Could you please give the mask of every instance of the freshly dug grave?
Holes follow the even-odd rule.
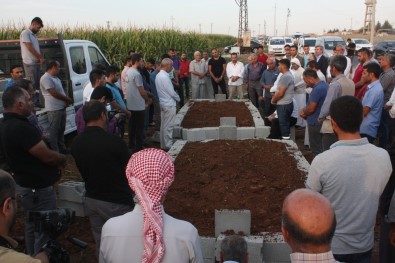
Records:
[[[204,143],[200,142],[188,142],[177,157],[175,161],[175,180],[168,193],[164,204],[166,212],[175,217],[191,222],[198,230],[200,236],[214,236],[214,209],[250,209],[252,214],[251,231],[252,235],[262,232],[279,232],[281,224],[281,211],[282,203],[287,194],[295,189],[304,187],[306,174],[298,169],[295,159],[287,150],[284,144],[278,142],[262,140],[244,140],[240,141],[217,140]]]
[[[181,126],[188,129],[191,128],[216,127],[220,127],[220,117],[236,117],[236,127],[254,127],[254,122],[250,111],[244,102],[228,101],[219,102],[199,101],[195,102],[191,102],[192,106],[191,105],[183,120]]]

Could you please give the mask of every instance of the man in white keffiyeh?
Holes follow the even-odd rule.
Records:
[[[134,154],[130,159],[126,169],[126,175],[129,185],[136,195],[138,202],[133,211],[122,216],[113,218],[107,221],[102,230],[102,235],[100,253],[100,262],[135,262],[164,263],[203,262],[200,244],[200,240],[196,228],[188,222],[175,219],[164,212],[162,204],[167,191],[174,179],[174,165],[171,157],[165,152],[161,150],[151,148],[140,151]]]

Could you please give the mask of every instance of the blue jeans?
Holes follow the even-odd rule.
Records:
[[[48,111],[47,113],[49,125],[48,129],[50,146],[54,150],[58,152],[64,153],[66,151],[66,147],[64,141],[64,135],[66,123],[66,111],[64,110],[59,110],[55,111]]]
[[[280,128],[280,130],[282,137],[289,137],[290,135],[290,121],[291,115],[293,111],[293,103],[291,102],[290,104],[282,105],[276,105],[277,112]]]
[[[20,200],[25,213],[25,239],[26,251],[29,255],[33,255],[38,252],[39,252],[42,247],[49,239],[49,237],[43,234],[39,234],[34,232],[34,222],[30,222],[28,215],[28,211],[43,211],[56,209],[56,196],[55,191],[53,186],[48,187],[39,189],[34,189],[22,187],[17,184],[16,190],[18,195],[18,199]]]
[[[43,106],[44,104],[44,99],[40,90],[40,76],[41,78],[40,71],[40,67],[41,65],[37,63],[33,64],[27,64],[23,63],[25,78],[32,81],[32,85],[34,89],[40,92],[41,93],[35,93],[33,96],[32,100],[35,105],[39,105]]]

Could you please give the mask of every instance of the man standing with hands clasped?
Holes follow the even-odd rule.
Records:
[[[243,82],[243,77],[244,67],[243,63],[238,61],[238,57],[237,53],[232,53],[231,56],[231,62],[228,63],[226,69],[227,75],[229,79],[229,98],[232,99],[236,97],[237,94],[239,100],[243,98],[243,92],[242,88]]]
[[[41,77],[40,82],[41,91],[44,97],[45,101],[45,109],[47,110],[47,114],[49,123],[49,127],[48,128],[50,145],[53,150],[63,153],[68,152],[64,143],[64,134],[66,123],[66,107],[72,104],[72,100],[66,95],[62,85],[61,80],[57,76],[60,70],[60,65],[58,61],[51,61],[47,67],[47,72]]]
[[[224,78],[226,70],[226,62],[224,58],[219,56],[216,48],[212,49],[212,58],[209,60],[208,65],[209,74],[211,75],[211,79],[214,91],[214,94],[218,94],[218,86],[220,87],[223,94],[226,94],[226,84]]]
[[[25,74],[26,78],[32,81],[33,86],[38,93],[40,88],[39,84],[40,78],[40,64],[44,63],[45,61],[41,54],[39,45],[38,40],[36,35],[44,25],[40,17],[35,17],[31,22],[31,24],[29,28],[22,31],[20,38],[21,53],[22,57]],[[39,102],[38,95],[33,98],[33,103],[37,106]],[[40,101],[41,106],[44,101]]]

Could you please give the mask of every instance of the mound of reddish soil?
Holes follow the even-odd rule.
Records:
[[[182,122],[181,126],[184,128],[192,128],[215,127],[220,127],[220,117],[236,117],[236,127],[254,127],[254,122],[250,111],[244,102],[231,101],[217,102],[202,101],[200,102],[193,102]]]
[[[287,194],[295,189],[304,187],[305,173],[299,170],[295,160],[287,150],[284,144],[278,142],[259,140],[227,141],[193,142],[187,143],[175,160],[175,180],[168,193],[164,204],[166,212],[177,218],[191,222],[198,230],[201,236],[214,236],[214,209],[250,209],[252,214],[251,233],[256,234],[263,232],[275,232],[280,231],[281,221],[281,211],[282,203]]]

